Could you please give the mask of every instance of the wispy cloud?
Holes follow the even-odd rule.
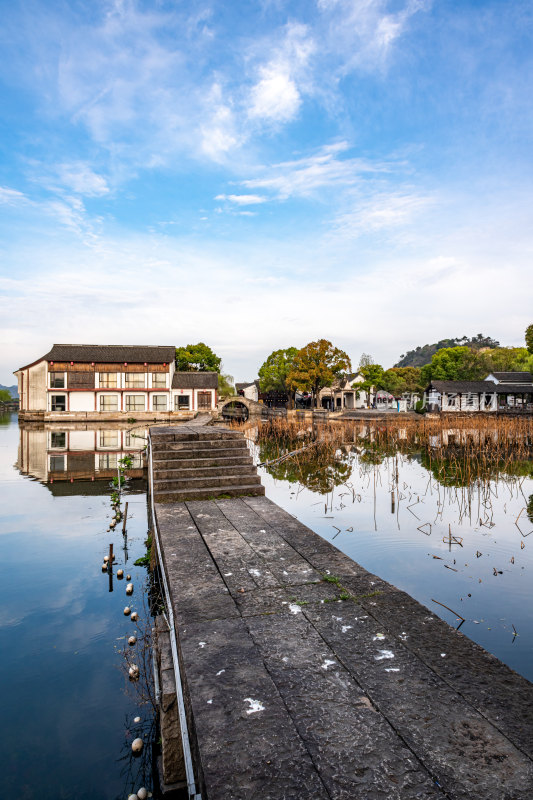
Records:
[[[366,160],[368,159],[341,156],[349,149],[348,143],[344,141],[322,147],[312,155],[262,168],[259,176],[242,181],[242,185],[250,189],[261,189],[270,191],[281,200],[293,197],[310,197],[316,194],[319,189],[338,187],[352,187],[358,184],[367,176],[390,173],[393,168],[393,162]]]
[[[381,231],[389,231],[412,225],[417,221],[421,213],[425,211],[435,204],[435,198],[427,195],[422,195],[415,192],[396,192],[379,194],[354,202],[350,209],[339,214],[332,221],[332,235],[348,238],[355,238]]]
[[[12,189],[8,187],[0,187],[0,204],[13,205],[18,204],[25,201],[27,199],[23,193],[17,190]]]
[[[264,196],[253,194],[235,195],[237,194],[220,194],[215,197],[216,200],[221,201],[227,201],[239,205],[254,205],[261,204],[267,201],[268,198]]]

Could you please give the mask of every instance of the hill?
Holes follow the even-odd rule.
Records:
[[[15,400],[19,397],[18,392],[18,387],[16,384],[11,386],[7,386],[3,385],[0,384],[0,390],[4,389],[9,391],[11,395]]]
[[[446,339],[441,340],[437,343],[420,346],[401,355],[399,361],[393,366],[398,367],[421,367],[431,362],[432,357],[439,349],[461,346],[467,346],[473,349],[478,350],[485,348],[494,348],[499,347],[499,342],[492,338],[484,336],[480,332],[477,336]]]

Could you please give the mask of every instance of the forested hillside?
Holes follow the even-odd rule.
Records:
[[[399,361],[393,366],[398,367],[421,367],[429,363],[436,352],[441,349],[462,346],[467,346],[473,349],[478,350],[484,348],[495,348],[499,347],[499,342],[481,333],[470,338],[465,336],[459,338],[443,339],[436,343],[419,346],[403,355],[401,355]]]

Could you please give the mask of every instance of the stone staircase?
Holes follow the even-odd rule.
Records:
[[[216,428],[208,426],[181,425],[173,427],[156,427],[150,429],[152,444],[153,484],[151,488],[156,502],[175,502],[198,499],[211,499],[219,497],[254,496],[264,495],[265,491],[242,433],[223,428]]]

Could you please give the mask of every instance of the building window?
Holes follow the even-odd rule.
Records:
[[[118,453],[100,453],[98,457],[99,459],[98,464],[98,468],[101,470],[117,469]]]
[[[112,412],[118,410],[118,395],[106,395],[100,395],[100,412]]]
[[[50,456],[50,472],[61,472],[65,471],[65,456],[61,455],[62,456],[53,455],[55,456]]]
[[[126,411],[130,412],[133,411],[145,411],[145,397],[142,395],[126,395]]]
[[[166,383],[166,373],[152,373],[152,387],[157,388],[166,388],[167,384]]]
[[[99,373],[99,388],[117,388],[118,384],[117,373]]]
[[[175,410],[178,411],[189,410],[190,404],[190,399],[189,395],[180,395],[175,397]]]
[[[51,395],[51,411],[66,411],[66,395]]]
[[[51,432],[50,439],[50,448],[65,449],[66,447],[66,432]]]
[[[125,373],[125,388],[145,388],[145,377],[144,373]]]
[[[154,395],[153,398],[153,411],[167,411],[167,397],[164,395]]]
[[[63,372],[50,372],[50,388],[65,388],[65,376]]]
[[[99,436],[99,442],[101,447],[113,447],[117,448],[119,443],[119,431],[109,431],[101,430]]]

